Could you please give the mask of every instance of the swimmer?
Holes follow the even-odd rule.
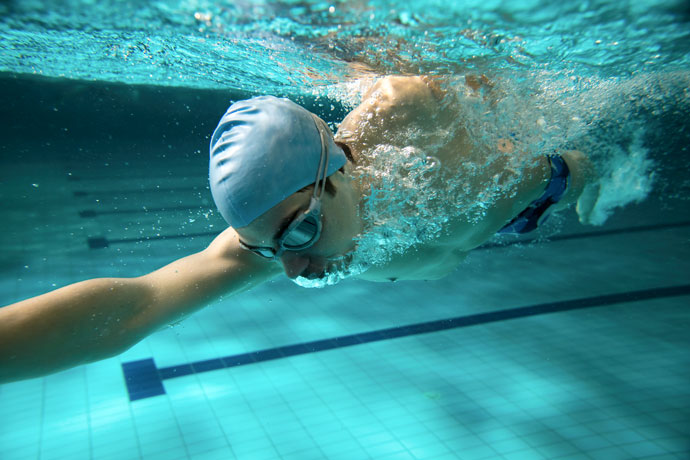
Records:
[[[457,124],[458,110],[442,105],[444,93],[434,80],[422,77],[388,77],[380,80],[364,95],[362,103],[345,117],[334,137],[323,121],[291,102],[270,97],[262,97],[240,102],[231,107],[221,121],[211,141],[211,189],[218,209],[238,235],[239,245],[265,259],[279,261],[289,278],[320,278],[337,266],[342,258],[355,249],[357,238],[365,229],[363,206],[371,186],[367,180],[357,176],[354,168],[369,164],[372,148],[385,144],[402,148],[416,142],[433,143],[435,159],[445,168],[457,168],[464,162],[470,162],[488,154],[474,147],[465,130],[459,129],[441,142],[433,138],[426,139],[415,133],[432,133],[438,125]],[[373,281],[438,279],[453,271],[469,252],[498,233],[525,233],[534,229],[548,214],[578,201],[585,187],[594,178],[593,167],[579,150],[545,154],[521,168],[521,179],[506,196],[494,202],[479,222],[459,215],[447,223],[442,236],[414,247],[412,251],[393,255],[386,265],[370,267],[356,277]],[[510,139],[499,139],[495,148],[506,155],[481,174],[465,178],[469,189],[479,191],[487,176],[493,176],[507,167],[511,156],[521,156]],[[583,222],[592,205],[581,201],[579,211]],[[468,87],[475,90],[488,80],[469,80]]]
[[[422,77],[391,76],[380,79],[364,96],[361,104],[344,118],[335,136],[321,119],[291,101],[265,96],[237,102],[229,108],[213,134],[210,145],[210,184],[214,201],[229,226],[207,248],[138,278],[93,278],[0,309],[0,383],[36,377],[120,354],[155,331],[177,322],[220,297],[248,290],[283,273],[292,279],[317,280],[346,269],[361,233],[368,231],[363,209],[372,185],[355,171],[372,162],[371,151],[382,144],[404,147],[414,141],[421,150],[433,141],[435,156],[443,169],[457,167],[488,154],[474,146],[463,128],[442,139],[420,135],[440,125],[458,124],[458,111],[443,102],[444,94],[435,80]],[[458,215],[449,219],[442,234],[401,254],[392,254],[385,264],[369,266],[353,276],[370,281],[424,280],[439,279],[454,270],[469,252],[498,233],[524,233],[535,229],[548,213],[576,203],[581,222],[586,222],[594,200],[585,190],[594,178],[594,170],[584,154],[577,151],[548,152],[542,157],[527,161],[511,191],[495,200],[479,221]],[[504,156],[476,177],[466,177],[467,190],[474,192],[501,168],[511,168],[523,155],[508,135],[494,146]],[[468,78],[467,88],[472,92],[489,81]]]

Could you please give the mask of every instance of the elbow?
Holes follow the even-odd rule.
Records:
[[[144,276],[130,280],[130,287],[133,292],[129,294],[129,304],[126,311],[121,318],[116,318],[117,324],[110,331],[103,331],[110,334],[107,341],[108,346],[104,350],[107,358],[116,356],[126,351],[160,328],[158,310],[155,306],[157,296],[155,288]]]
[[[75,354],[84,358],[80,364],[84,364],[114,357],[128,350],[146,337],[156,329],[152,312],[155,298],[155,291],[145,277],[120,279],[109,300],[111,308],[106,308],[96,313],[95,320],[91,327],[86,331],[82,331],[82,339],[74,343],[78,347],[87,342],[89,348],[89,352],[75,350]]]

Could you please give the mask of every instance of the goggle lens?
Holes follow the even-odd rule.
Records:
[[[310,244],[314,239],[318,233],[318,222],[314,216],[311,215],[306,217],[294,228],[285,235],[281,245],[287,249],[294,250],[301,249]]]

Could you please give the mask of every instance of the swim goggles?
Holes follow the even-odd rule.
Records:
[[[325,188],[326,178],[328,167],[328,151],[323,131],[317,118],[313,115],[314,122],[319,133],[321,144],[321,154],[314,186],[314,191],[308,207],[303,213],[299,213],[277,237],[278,250],[271,247],[250,246],[240,240],[239,243],[242,248],[251,251],[265,259],[276,260],[286,251],[297,251],[306,249],[314,245],[320,237],[322,228],[321,215],[321,197]]]

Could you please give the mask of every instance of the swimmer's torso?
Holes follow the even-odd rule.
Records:
[[[451,168],[455,171],[468,162],[475,164],[486,164],[486,156],[496,153],[475,146],[464,129],[462,104],[456,100],[452,103],[444,99],[444,92],[432,81],[423,77],[387,77],[378,81],[364,97],[362,103],[343,120],[335,137],[336,141],[347,144],[359,164],[366,164],[373,149],[382,144],[403,148],[410,146],[428,153],[439,160],[442,168]],[[496,200],[481,218],[470,221],[461,215],[453,218],[445,224],[442,234],[433,240],[415,246],[403,254],[394,256],[385,266],[374,266],[358,277],[378,281],[394,279],[438,279],[453,270],[464,258],[468,251],[482,244],[542,193],[548,174],[548,162],[544,159],[528,170],[521,171],[521,177],[509,196]],[[487,178],[506,171],[507,161],[500,159],[480,173],[461,179],[466,182],[468,193],[480,195]]]

